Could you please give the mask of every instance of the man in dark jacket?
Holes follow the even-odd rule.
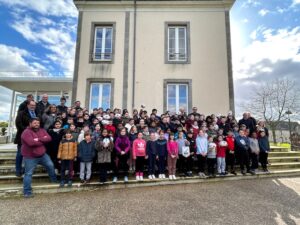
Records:
[[[243,118],[240,120],[239,120],[238,124],[240,127],[243,123],[246,127],[246,128],[250,130],[250,133],[254,132],[256,128],[256,120],[252,117],[251,117],[250,113],[246,112],[243,114]]]
[[[38,116],[41,118],[46,109],[50,106],[50,103],[48,101],[48,96],[47,94],[43,94],[42,99],[42,100],[38,102],[37,106],[36,110],[37,109]]]
[[[23,157],[21,154],[21,136],[24,130],[29,126],[29,122],[31,118],[36,118],[37,116],[36,105],[35,101],[32,100],[28,102],[27,107],[25,110],[21,111],[18,112],[15,123],[17,130],[16,136],[14,142],[16,145],[17,143],[17,147],[16,164],[15,162],[16,170],[16,176],[20,177],[21,175],[22,177],[22,163]]]
[[[27,107],[28,102],[35,100],[34,99],[33,95],[31,94],[27,95],[27,96],[26,100],[19,105],[18,112],[22,111],[28,108]]]
[[[252,175],[256,174],[254,172],[250,170],[249,153],[250,144],[248,139],[245,135],[244,131],[240,129],[239,134],[235,139],[235,146],[236,150],[235,151],[236,153],[240,164],[241,172],[244,175],[246,175],[244,168],[246,165],[247,173],[251,173]]]
[[[63,112],[67,113],[68,107],[64,104],[66,103],[66,99],[63,95],[63,97],[61,97],[60,102],[61,104],[57,106],[58,111],[59,113],[63,113]]]
[[[57,183],[57,179],[56,177],[53,163],[50,158],[46,153],[45,144],[51,141],[51,138],[44,128],[40,128],[40,122],[38,118],[32,118],[29,123],[29,127],[25,129],[21,136],[22,145],[21,150],[23,157],[24,157],[25,171],[23,182],[23,192],[25,198],[33,197],[32,192],[31,184],[32,178],[33,173],[37,165],[39,164],[45,167],[47,171],[52,182]]]

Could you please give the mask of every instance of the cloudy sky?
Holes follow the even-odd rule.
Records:
[[[235,94],[237,113],[240,114],[242,110],[240,106],[251,94],[254,88],[265,82],[278,77],[287,77],[297,81],[300,86],[300,12],[300,0],[237,0],[231,11],[232,44],[235,87]],[[49,71],[53,73],[73,71],[77,22],[77,12],[72,0],[45,0],[41,1],[33,0],[0,0],[0,26],[1,30],[0,41],[0,74],[4,71]],[[12,92],[0,86],[0,120],[7,120],[9,112]]]

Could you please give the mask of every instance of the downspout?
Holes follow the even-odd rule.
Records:
[[[136,13],[137,5],[136,0],[134,0],[134,17],[133,38],[133,69],[132,86],[132,110],[135,106],[135,83],[136,63],[136,17],[137,11]]]

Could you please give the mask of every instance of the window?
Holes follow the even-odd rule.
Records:
[[[113,27],[109,26],[96,26],[95,28],[94,41],[94,46],[92,55],[92,59],[95,61],[110,61],[112,60],[113,46]]]
[[[186,26],[169,26],[168,29],[168,61],[187,61],[187,31]]]
[[[105,109],[110,108],[111,96],[111,83],[92,83],[90,89],[90,102],[89,106],[91,111],[94,108],[99,108],[101,107]]]
[[[171,112],[177,113],[179,112],[179,108],[184,108],[187,113],[188,109],[188,85],[186,84],[168,84],[167,87],[167,110]]]

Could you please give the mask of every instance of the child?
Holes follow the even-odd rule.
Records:
[[[158,158],[159,168],[159,178],[163,179],[167,178],[165,176],[165,172],[166,162],[168,154],[167,143],[167,139],[165,139],[165,134],[163,130],[161,130],[159,135],[160,135],[158,140],[156,142]]]
[[[89,133],[88,131],[84,133],[84,140],[80,142],[79,146],[78,147],[78,157],[80,161],[80,177],[81,183],[88,183],[90,182],[91,174],[92,163],[95,156],[95,142],[93,141],[92,140],[90,132]],[[85,176],[86,174],[86,178]]]
[[[250,167],[253,172],[255,173],[255,170],[258,169],[258,158],[260,151],[259,145],[257,137],[257,133],[255,132],[254,131],[251,135],[251,138],[249,138],[250,148],[251,167]]]
[[[187,159],[184,155],[183,157],[183,148],[187,147],[191,144],[184,138],[184,134],[183,131],[180,131],[178,134],[178,139],[176,141],[178,145],[179,157],[179,161],[178,166],[180,173],[183,172],[186,176],[187,174]]]
[[[173,139],[175,138],[173,133],[171,133],[169,137],[168,145],[168,166],[169,178],[170,180],[174,179],[175,181],[176,177],[175,175],[176,171],[176,164],[178,156],[178,143]]]
[[[105,129],[103,129],[103,130],[100,137],[97,140],[95,146],[95,148],[98,152],[99,174],[100,172],[100,183],[104,184],[107,180],[107,172],[111,163],[111,155],[114,146],[113,141],[108,135],[108,131]]]
[[[199,177],[204,178],[206,177],[204,172],[205,168],[207,152],[208,148],[208,141],[203,130],[199,130],[199,132],[198,136],[196,140],[197,152],[196,152],[198,160]]]
[[[234,138],[234,134],[232,130],[229,130],[227,134],[226,141],[228,145],[228,147],[226,153],[226,171],[228,171],[230,166],[230,173],[236,175],[237,175],[235,171],[235,147],[234,143],[235,139]]]
[[[259,132],[260,136],[260,138],[258,140],[260,151],[260,156],[259,154],[261,164],[264,172],[270,173],[269,172],[267,168],[268,154],[270,150],[270,147],[268,138],[264,130],[263,130]]]
[[[158,145],[155,139],[156,139],[155,133],[151,132],[153,133],[150,133],[150,139],[151,140],[147,141],[146,147],[146,151],[148,156],[148,177],[150,180],[155,179],[155,168],[156,160],[158,159],[157,146]],[[162,130],[161,133],[164,133]],[[164,140],[163,138],[162,140]]]
[[[126,128],[122,128],[120,131],[120,135],[117,138],[115,144],[117,165],[115,169],[115,172],[113,180],[114,183],[117,182],[119,173],[119,170],[122,170],[124,173],[124,182],[127,183],[128,181],[128,174],[129,166],[127,162],[129,158],[129,151],[131,146],[130,143],[128,136],[126,134]]]
[[[193,169],[193,165],[194,161],[193,158],[196,153],[196,142],[194,138],[193,139],[193,134],[192,132],[188,132],[187,137],[187,141],[188,141],[190,145],[189,144],[190,151],[190,155],[186,158],[186,162],[187,174],[185,174],[189,177],[192,177],[193,175],[192,171]]]
[[[138,133],[138,138],[133,141],[133,159],[136,160],[136,180],[139,181],[143,181],[143,175],[144,169],[145,159],[147,159],[146,148],[146,142],[143,138],[143,133],[141,132]]]
[[[72,166],[71,161],[75,160],[76,162],[77,152],[77,145],[76,141],[72,138],[71,130],[67,130],[65,133],[65,139],[62,140],[59,146],[59,149],[57,157],[61,164],[61,178],[60,187],[64,187],[65,183],[65,171],[68,170],[68,177],[66,181],[67,181],[68,187],[72,187],[72,180],[73,170]]]
[[[207,156],[208,172],[208,176],[211,177],[215,177],[215,166],[217,162],[216,155],[216,147],[217,147],[215,143],[214,144],[214,140],[213,136],[208,136],[208,151]]]
[[[46,145],[47,153],[50,157],[54,165],[56,174],[58,174],[58,170],[59,166],[57,157],[58,153],[59,146],[62,139],[64,135],[64,130],[60,127],[62,127],[62,125],[60,121],[56,121],[54,124],[54,128],[49,130],[48,132],[51,137],[51,142],[50,142]]]
[[[100,124],[96,124],[93,132],[92,133],[92,139],[95,141],[98,139],[101,134],[101,128]]]
[[[82,130],[81,130],[79,135],[78,136],[78,144],[80,144],[83,139],[84,141],[84,134],[90,131],[90,129],[88,125],[86,126],[84,126]]]
[[[133,159],[132,148],[133,142],[137,137],[137,128],[134,124],[133,126],[131,126],[129,133],[129,138],[131,145],[130,154],[130,158],[129,162],[130,170],[133,171],[135,170],[135,161]]]
[[[226,175],[225,170],[226,164],[225,160],[227,147],[228,145],[226,141],[224,141],[224,139],[222,135],[219,135],[217,139],[217,162],[218,174],[222,176],[224,176]]]

